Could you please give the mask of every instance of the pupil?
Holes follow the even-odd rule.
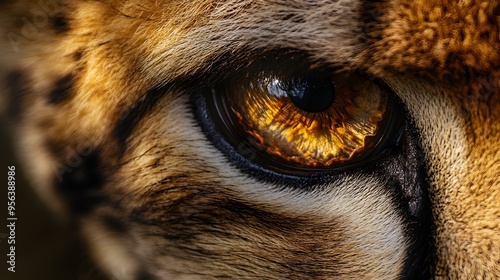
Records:
[[[328,80],[310,79],[299,79],[291,81],[287,88],[287,93],[292,102],[299,108],[307,112],[319,112],[324,111],[330,107],[335,98],[335,86],[332,81]]]

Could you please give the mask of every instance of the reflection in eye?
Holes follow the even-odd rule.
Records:
[[[389,95],[373,81],[355,74],[318,75],[313,73],[304,75],[282,75],[265,72],[260,72],[254,75],[247,75],[231,81],[220,88],[214,89],[214,101],[219,120],[235,146],[243,139],[249,139],[255,149],[262,152],[262,157],[269,162],[276,162],[290,167],[312,169],[337,167],[359,160],[376,146],[383,134],[388,122],[384,120],[390,108]]]

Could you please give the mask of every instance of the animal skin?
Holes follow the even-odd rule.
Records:
[[[1,1],[0,112],[11,129],[24,169],[37,193],[57,215],[71,219],[82,233],[97,264],[114,279],[500,279],[500,1],[394,0],[369,1],[355,0],[120,0],[51,0],[29,1]],[[320,173],[293,174],[250,160],[212,133],[214,126],[201,101],[223,82],[263,64],[277,72],[300,66],[283,60],[298,56],[311,69],[334,69],[333,73],[358,73],[390,93],[402,117],[395,129],[401,132],[397,145],[385,156],[364,158],[361,163]]]

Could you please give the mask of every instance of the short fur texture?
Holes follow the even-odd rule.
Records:
[[[37,192],[59,212],[76,220],[101,266],[118,279],[301,279],[397,279],[404,275],[411,241],[406,221],[392,195],[386,177],[370,173],[339,174],[339,178],[312,188],[292,188],[278,182],[268,183],[240,170],[209,142],[192,113],[186,82],[194,89],[219,78],[213,73],[227,73],[220,69],[242,69],[269,52],[295,49],[308,54],[312,64],[363,72],[384,81],[402,100],[416,126],[425,159],[432,212],[434,252],[428,255],[432,277],[440,279],[500,279],[500,30],[499,1],[394,0],[376,1],[346,0],[267,0],[139,1],[96,0],[48,1],[15,1],[6,5],[9,17],[2,16],[1,109],[12,125],[23,156]]]

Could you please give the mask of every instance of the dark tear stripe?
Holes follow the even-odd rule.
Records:
[[[71,96],[72,91],[74,82],[74,78],[75,79],[73,74],[69,74],[65,76],[56,81],[56,82],[51,91],[48,98],[48,102],[51,104],[58,104],[67,99]]]
[[[114,129],[114,135],[118,141],[119,153],[119,157],[122,157],[125,152],[127,148],[127,142],[128,138],[137,124],[154,106],[158,101],[167,91],[165,87],[154,87],[146,92],[145,96],[137,102],[130,108],[121,115],[120,119]]]
[[[6,76],[6,87],[9,98],[7,111],[9,115],[7,117],[15,121],[18,121],[22,115],[25,104],[25,100],[31,89],[30,83],[27,77],[26,73],[20,70],[17,70],[10,73]]]
[[[386,185],[391,194],[392,192],[395,205],[399,211],[400,216],[404,218],[404,224],[406,228],[406,234],[409,238],[410,243],[406,253],[406,259],[400,279],[404,280],[423,279],[433,279],[434,255],[434,251],[432,205],[428,191],[429,187],[424,153],[423,148],[420,142],[419,132],[411,119],[407,119],[406,124],[404,123],[405,131],[401,138],[399,145],[395,153],[378,163],[378,177],[389,179]]]
[[[55,179],[56,181],[56,191],[64,197],[73,214],[84,214],[89,212],[98,204],[102,203],[104,199],[101,192],[102,187],[104,183],[104,177],[102,173],[100,154],[99,150],[93,150],[87,154],[89,155],[81,155],[77,154],[71,156],[75,159],[75,162],[66,162],[60,169]]]

